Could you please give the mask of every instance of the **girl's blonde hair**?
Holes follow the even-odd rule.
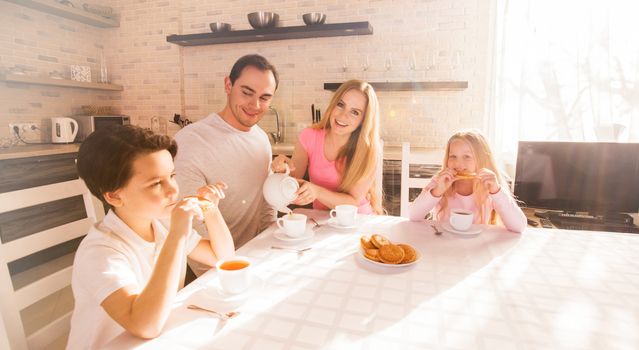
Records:
[[[382,199],[382,187],[381,178],[375,176],[382,166],[381,145],[379,134],[379,106],[377,97],[372,86],[366,82],[359,80],[349,80],[341,85],[334,94],[326,110],[323,118],[312,127],[316,129],[331,129],[330,117],[334,109],[345,93],[351,90],[356,90],[362,93],[366,98],[366,107],[363,113],[363,120],[361,124],[350,136],[348,141],[340,150],[337,157],[336,164],[338,171],[343,177],[338,187],[339,192],[349,192],[360,179],[370,176],[375,177],[367,195],[375,214],[383,214]]]
[[[451,143],[456,140],[461,140],[467,142],[471,147],[476,163],[476,169],[486,168],[494,172],[501,187],[500,191],[505,191],[507,195],[512,196],[507,184],[496,166],[493,155],[485,138],[479,130],[462,130],[452,135],[448,141],[443,161],[443,168],[447,168],[448,161]],[[487,224],[484,222],[484,204],[489,194],[485,187],[483,187],[479,181],[474,181],[473,190],[473,195],[476,205],[480,211],[481,223]],[[440,208],[436,215],[438,219],[442,218],[448,206],[448,201],[455,193],[455,183],[444,193],[440,202]],[[488,224],[496,224],[498,218],[494,209],[490,216]]]

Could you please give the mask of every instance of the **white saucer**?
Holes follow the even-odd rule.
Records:
[[[206,296],[221,302],[228,303],[235,303],[242,302],[257,292],[261,291],[263,289],[264,281],[260,278],[256,276],[251,276],[251,281],[249,282],[249,286],[247,290],[241,293],[233,294],[223,291],[219,283],[219,280],[215,280],[215,282],[211,283],[205,291]]]
[[[422,256],[420,252],[416,250],[417,256],[417,257],[415,261],[409,263],[401,264],[385,264],[387,263],[373,261],[365,257],[362,249],[360,249],[358,254],[361,259],[367,263],[377,266],[393,268],[402,268],[414,265],[420,261]]]
[[[466,231],[460,231],[453,228],[449,223],[445,222],[444,221],[441,225],[443,230],[453,233],[461,235],[474,235],[478,234],[483,231],[483,229],[480,225],[476,225],[474,224]]]
[[[356,221],[355,225],[345,226],[339,224],[336,218],[330,218],[327,222],[328,225],[335,228],[340,229],[353,229],[358,227],[357,220]]]
[[[314,232],[311,230],[307,230],[302,236],[296,237],[291,237],[287,235],[282,231],[278,230],[273,233],[273,237],[274,237],[279,240],[289,242],[296,242],[306,240],[311,238],[314,236]]]

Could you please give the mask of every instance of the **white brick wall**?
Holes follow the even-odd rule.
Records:
[[[99,94],[98,100],[112,103],[139,124],[149,126],[149,119],[155,115],[171,118],[174,113],[181,113],[193,121],[223,108],[226,100],[222,84],[234,61],[244,54],[259,53],[268,58],[279,69],[281,81],[274,103],[286,123],[286,140],[293,141],[300,129],[310,124],[310,103],[326,108],[332,92],[323,90],[323,82],[335,82],[350,78],[359,78],[371,81],[468,80],[469,88],[463,91],[441,92],[378,92],[382,111],[382,136],[388,143],[410,141],[415,145],[439,148],[452,132],[461,127],[483,127],[485,117],[488,41],[488,5],[479,0],[425,0],[293,1],[221,1],[201,0],[177,1],[161,0],[138,2],[113,0],[109,2],[121,16],[121,27],[113,29],[88,29],[99,43],[104,43],[112,79],[125,87],[122,93]],[[209,32],[208,23],[217,21],[231,23],[234,30],[250,29],[246,14],[256,10],[269,10],[279,13],[281,26],[302,25],[302,13],[317,11],[327,13],[327,23],[370,21],[374,29],[374,35],[354,37],[337,37],[186,47],[166,43],[166,35]],[[456,51],[461,52],[459,65],[453,69],[450,59]],[[436,55],[433,70],[425,70],[426,58]],[[385,58],[390,52],[393,62],[389,73],[384,68]],[[413,53],[416,58],[416,71],[409,70],[409,58]],[[370,67],[365,73],[360,63],[368,55]],[[30,96],[22,104],[37,103],[37,96]],[[265,128],[272,128],[272,121],[265,120]]]
[[[68,75],[68,65],[85,65],[91,68],[93,81],[97,81],[99,74],[99,59],[104,40],[109,31],[30,9],[0,0],[0,74],[6,73],[9,67],[21,66],[30,76],[48,77],[50,71],[58,71]],[[108,105],[119,98],[119,92],[113,92],[8,83],[2,82],[0,86],[0,138],[9,136],[8,122],[35,122],[41,126],[46,141],[50,134],[50,123],[48,118],[71,115],[79,110],[80,106],[89,104]]]

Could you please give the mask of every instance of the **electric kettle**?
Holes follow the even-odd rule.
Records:
[[[62,117],[56,118],[51,118],[51,130],[52,134],[51,143],[72,143],[74,140],[78,132],[78,124],[75,120],[71,118]]]

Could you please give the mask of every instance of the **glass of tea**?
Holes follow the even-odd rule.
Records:
[[[220,286],[224,292],[232,294],[238,294],[244,292],[249,286],[251,277],[250,272],[251,262],[247,257],[235,256],[227,259],[219,260],[216,264],[217,273],[219,278]]]

